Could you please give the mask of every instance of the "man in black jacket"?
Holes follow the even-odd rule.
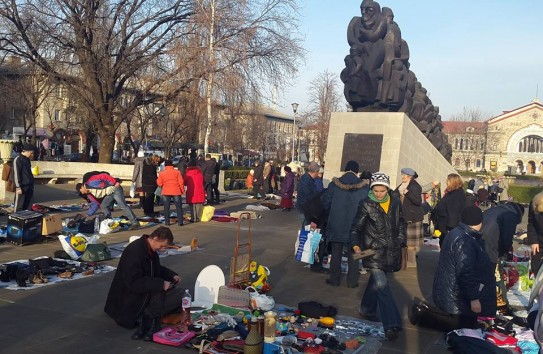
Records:
[[[132,337],[134,339],[152,340],[153,334],[160,329],[161,316],[180,310],[183,290],[174,286],[179,284],[180,278],[174,271],[160,265],[158,251],[164,251],[173,241],[173,234],[169,228],[162,226],[156,229],[149,235],[145,235],[129,244],[124,251],[119,262],[117,270],[112,282],[105,305],[104,311],[120,325],[127,328],[134,328],[139,320],[139,327]]]
[[[16,189],[15,193],[14,210],[15,212],[23,210],[30,210],[31,202],[34,190],[34,177],[31,168],[31,160],[34,154],[34,146],[30,144],[23,144],[22,151],[14,160],[13,167],[13,178]]]
[[[211,154],[205,154],[205,160],[202,165],[202,171],[204,178],[204,186],[206,194],[207,204],[209,205],[214,204],[213,195],[213,180],[215,172],[215,164],[211,158]]]

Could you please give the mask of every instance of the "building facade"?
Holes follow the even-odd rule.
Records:
[[[479,171],[483,170],[511,174],[543,174],[543,105],[537,97],[529,104],[503,113],[484,122],[443,122],[444,130],[453,149],[452,164],[458,170]]]

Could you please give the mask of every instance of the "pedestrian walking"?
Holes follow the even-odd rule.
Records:
[[[289,166],[285,166],[285,176],[282,184],[281,185],[281,200],[280,205],[283,211],[291,211],[293,204],[294,182],[294,174]]]
[[[360,204],[352,225],[351,231],[353,243],[352,248],[356,254],[361,254],[362,250],[372,249],[376,254],[363,260],[364,268],[368,268],[370,275],[367,286],[362,299],[359,312],[364,317],[371,320],[379,320],[383,323],[386,339],[393,340],[397,338],[398,332],[402,330],[402,319],[387,280],[387,274],[399,271],[402,267],[402,248],[406,247],[405,223],[402,215],[400,199],[390,193],[390,181],[389,176],[382,172],[376,172],[372,176],[368,198]]]

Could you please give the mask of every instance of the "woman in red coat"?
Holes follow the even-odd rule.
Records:
[[[186,201],[189,205],[191,216],[191,222],[196,222],[200,221],[200,217],[202,213],[203,205],[205,200],[204,179],[202,172],[200,168],[194,160],[191,160],[188,165],[185,176],[186,192]]]
[[[180,172],[174,168],[171,160],[165,160],[165,168],[159,175],[157,181],[157,185],[162,188],[162,198],[164,206],[165,225],[170,225],[170,204],[172,198],[176,209],[178,225],[183,227],[182,193],[183,195],[185,190],[183,177],[182,177]]]

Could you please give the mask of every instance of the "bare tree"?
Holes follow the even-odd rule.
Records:
[[[137,0],[129,2],[124,1],[76,0],[27,0],[20,1],[0,0],[0,40],[5,50],[36,64],[39,68],[69,89],[89,111],[89,118],[100,136],[100,162],[111,162],[116,129],[138,106],[150,104],[163,96],[155,94],[161,91],[162,84],[177,80],[176,92],[167,92],[172,96],[185,89],[195,77],[179,77],[170,50],[173,43],[187,34],[186,20],[193,14],[192,0]],[[120,105],[120,98],[125,88],[132,88],[134,92],[133,98],[128,105]]]
[[[475,122],[480,122],[485,121],[492,117],[492,114],[487,112],[483,112],[480,108],[476,107],[463,107],[462,112],[456,113],[452,115],[449,119],[449,121]]]
[[[245,92],[251,92],[251,98],[260,96],[264,85],[271,82],[277,83],[286,82],[295,74],[299,60],[303,57],[296,13],[298,9],[295,0],[255,0],[251,1],[229,0],[197,0],[199,7],[198,16],[194,17],[198,22],[198,32],[207,50],[205,66],[209,68],[209,72],[205,77],[204,93],[207,104],[207,121],[204,141],[205,151],[209,150],[207,146],[216,119],[212,110],[213,102],[221,98],[216,89],[234,77],[246,87]]]
[[[315,152],[316,158],[322,161],[326,150],[328,134],[329,124],[332,112],[340,111],[340,107],[345,107],[343,100],[343,96],[339,87],[339,79],[337,75],[326,70],[318,75],[316,78],[311,81],[309,88],[309,99],[310,104],[309,108],[304,115],[305,120],[312,125],[314,138],[316,146]]]

